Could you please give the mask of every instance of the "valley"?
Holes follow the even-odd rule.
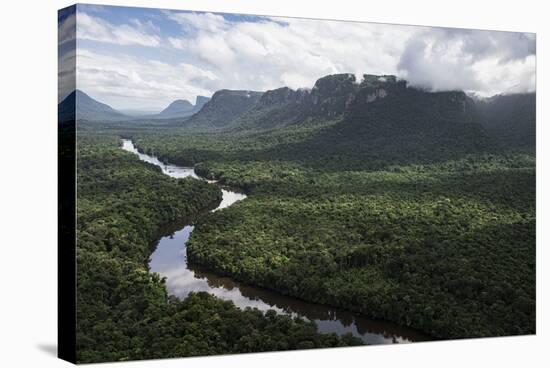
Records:
[[[112,179],[100,179],[93,173],[99,169],[82,155],[83,185],[82,225],[121,231],[101,238],[98,232],[81,249],[101,241],[100,256],[142,263],[148,256],[146,243],[158,239],[161,226],[180,223],[162,234],[148,265],[158,298],[143,310],[139,300],[119,301],[121,310],[138,307],[136,316],[152,312],[151,322],[167,313],[158,323],[174,323],[172,317],[216,325],[213,331],[242,318],[257,318],[253,330],[260,334],[278,327],[286,348],[332,346],[528,334],[535,332],[535,188],[534,95],[501,96],[479,103],[460,91],[431,92],[410,87],[396,77],[365,75],[360,83],[349,73],[321,77],[310,90],[279,89],[263,92],[219,90],[198,112],[184,119],[100,121],[82,120],[78,128],[83,149],[100,157],[104,173],[117,173]],[[206,335],[204,344],[191,345],[197,354],[247,350],[243,345],[214,349],[215,342]],[[222,198],[220,187],[226,192],[237,190],[248,197],[218,211],[210,211]],[[190,302],[230,310],[232,315],[187,313]],[[277,350],[265,333],[253,343],[250,351]],[[502,127],[498,124],[501,98],[507,106],[522,105],[522,109],[511,108]],[[125,171],[150,171],[156,179],[137,182]],[[133,198],[123,204],[102,192],[102,186]],[[193,342],[195,330],[189,327],[170,330],[169,337],[184,333]],[[117,210],[118,217],[105,224],[103,207]],[[100,354],[100,340],[90,344],[86,354]],[[106,311],[93,310],[106,323],[115,323]],[[134,217],[134,207],[148,211],[146,218]],[[126,337],[132,335],[125,325],[114,329]],[[126,235],[128,216],[137,232]],[[151,350],[127,354],[132,357],[152,355]],[[96,327],[85,325],[80,330],[85,335]],[[190,351],[174,350],[174,356],[190,355]],[[158,231],[141,232],[143,223]],[[137,240],[142,244],[137,252],[131,244]],[[305,341],[293,337],[306,331]],[[120,148],[119,138],[124,140],[125,153]],[[169,302],[167,307],[161,300],[162,293]],[[84,298],[92,289],[82,289]]]

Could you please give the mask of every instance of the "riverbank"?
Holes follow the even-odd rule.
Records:
[[[187,225],[167,236],[161,238],[151,257],[150,267],[152,272],[156,272],[166,279],[166,287],[170,293],[183,299],[191,292],[204,291],[226,300],[230,300],[241,309],[248,307],[257,308],[263,311],[274,310],[280,314],[303,318],[316,323],[320,333],[335,333],[342,335],[349,333],[369,344],[401,343],[432,340],[429,337],[417,331],[399,326],[390,322],[370,319],[362,315],[341,309],[309,302],[298,298],[284,295],[274,290],[242,284],[228,277],[219,275],[204,268],[187,264],[187,242],[194,227]],[[148,155],[134,146],[132,142],[125,139],[123,149],[136,154],[144,161],[160,165],[166,175],[177,177],[196,175],[191,167],[185,168],[163,162],[156,157]],[[214,211],[225,208],[246,197],[241,193],[234,192],[225,187],[222,203]]]

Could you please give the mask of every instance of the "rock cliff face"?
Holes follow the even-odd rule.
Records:
[[[310,108],[311,112],[322,116],[331,117],[337,116],[343,114],[357,92],[359,86],[356,82],[355,76],[351,74],[338,74],[324,77],[318,80],[311,91],[309,101],[311,105]]]
[[[291,103],[297,103],[297,91],[291,89],[287,87],[283,87],[277,89],[266,91],[262,96],[259,102],[259,106],[270,106]]]
[[[365,75],[359,84],[353,74],[335,74],[318,79],[311,90],[295,90],[285,87],[265,92],[257,105],[235,122],[247,128],[256,127],[261,128],[281,126],[298,123],[310,119],[343,119],[353,121],[363,120],[365,124],[376,124],[381,116],[392,116],[393,121],[388,123],[388,128],[417,129],[427,128],[435,124],[470,122],[478,117],[474,103],[464,92],[430,92],[409,87],[405,81],[391,75]]]
[[[464,124],[479,120],[479,115],[474,102],[462,91],[442,92],[430,92],[408,86],[407,82],[391,75],[375,75],[365,74],[359,83],[354,74],[336,74],[319,78],[312,88],[295,90],[285,87],[264,92],[236,91],[224,90],[216,92],[210,101],[196,114],[183,124],[191,128],[208,130],[227,129],[270,129],[309,122],[342,120],[376,132],[380,134],[390,134],[391,130],[410,131],[419,131],[443,128],[449,125]]]

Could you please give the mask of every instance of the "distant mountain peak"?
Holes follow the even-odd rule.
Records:
[[[64,122],[77,119],[81,120],[96,121],[118,121],[128,119],[128,116],[125,115],[106,104],[98,101],[91,97],[80,89],[74,89],[63,101],[58,104],[58,118],[60,122]]]
[[[166,108],[159,113],[159,117],[172,117],[192,114],[194,106],[188,101],[183,99],[178,99],[169,104]]]
[[[185,118],[190,116],[198,112],[210,99],[204,96],[197,96],[195,106],[187,100],[183,99],[178,99],[169,104],[169,105],[156,116],[156,118],[166,119],[167,118]]]

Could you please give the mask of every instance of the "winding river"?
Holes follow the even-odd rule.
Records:
[[[227,277],[223,277],[197,266],[188,264],[187,259],[186,244],[193,229],[192,225],[186,225],[160,239],[150,259],[150,272],[155,272],[166,278],[166,286],[169,293],[183,299],[191,292],[205,291],[225,300],[230,300],[239,308],[253,307],[263,311],[273,309],[278,313],[291,315],[314,321],[317,325],[319,332],[343,334],[350,332],[368,344],[379,344],[402,343],[431,340],[430,338],[416,331],[389,322],[369,319],[356,313],[346,311],[336,308],[303,301],[299,299],[283,295],[271,290],[242,284]],[[165,174],[175,178],[193,177],[198,178],[192,167],[182,167],[163,163],[156,157],[139,152],[131,140],[122,139],[122,148],[137,155],[142,160],[159,166]],[[220,210],[246,198],[244,194],[222,188],[223,199],[214,211]]]

